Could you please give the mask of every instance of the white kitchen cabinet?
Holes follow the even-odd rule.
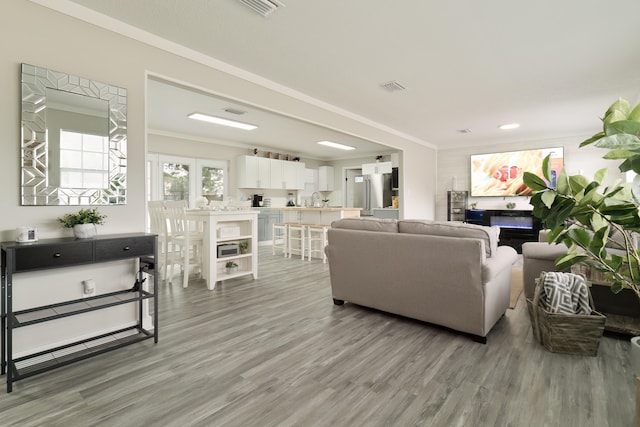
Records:
[[[399,167],[399,153],[392,153],[390,156],[392,167]]]
[[[392,173],[392,162],[377,162],[375,163],[362,164],[362,172],[364,175],[377,174]]]
[[[238,188],[271,188],[271,159],[253,156],[239,156],[237,159],[237,174]]]
[[[318,170],[318,191],[334,191],[334,168],[331,166],[320,166]]]
[[[304,175],[305,163],[250,156],[241,156],[237,158],[237,176],[238,188],[246,188],[277,189],[296,190],[304,188]]]
[[[283,161],[282,168],[282,173],[284,189],[295,190],[304,189],[304,163],[287,161]]]
[[[304,188],[304,163],[279,160],[271,160],[271,188],[275,189],[296,190]]]
[[[284,175],[284,165],[285,161],[281,160],[270,160],[270,188],[279,189],[287,189]]]

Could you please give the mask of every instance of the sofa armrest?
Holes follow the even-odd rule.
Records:
[[[514,248],[507,246],[499,246],[493,256],[486,259],[483,264],[482,271],[483,283],[488,283],[506,269],[511,269],[513,264],[518,260],[518,254]]]

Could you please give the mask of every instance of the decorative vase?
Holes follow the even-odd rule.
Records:
[[[92,223],[87,224],[77,224],[73,226],[74,237],[81,239],[92,238],[96,236],[97,232],[96,225]]]

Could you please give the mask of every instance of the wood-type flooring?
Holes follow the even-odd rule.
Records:
[[[260,248],[259,279],[243,278],[225,281],[210,292],[197,277],[184,290],[177,279],[172,286],[160,285],[160,343],[147,341],[14,383],[13,393],[0,392],[0,426],[436,426],[508,426],[617,427],[634,425],[635,391],[630,367],[628,339],[603,336],[597,358],[549,353],[533,340],[523,294],[515,310],[508,310],[482,345],[454,331],[348,304],[336,306],[332,303],[327,265],[317,260],[311,262],[272,256],[269,248]]]

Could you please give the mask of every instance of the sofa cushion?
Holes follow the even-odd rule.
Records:
[[[398,222],[396,219],[368,218],[348,218],[336,220],[331,223],[331,228],[337,228],[366,231],[389,232],[398,233]]]
[[[487,257],[491,257],[496,252],[498,245],[499,227],[490,227],[472,224],[457,222],[449,222],[422,220],[400,220],[398,223],[398,230],[400,233],[421,234],[442,236],[455,237],[477,238],[485,241],[485,251]]]

